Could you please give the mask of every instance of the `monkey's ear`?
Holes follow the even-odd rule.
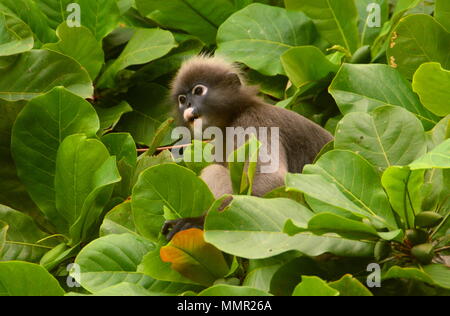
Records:
[[[235,73],[228,73],[226,79],[227,84],[235,86],[241,86],[242,84],[241,80],[237,74]]]

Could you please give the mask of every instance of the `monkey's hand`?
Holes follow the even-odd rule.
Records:
[[[169,242],[174,236],[176,234],[179,232],[193,228],[196,228],[203,229],[205,220],[205,216],[200,216],[202,217],[188,218],[184,218],[170,221],[166,221],[164,227],[163,225],[162,233],[167,236],[166,237]]]

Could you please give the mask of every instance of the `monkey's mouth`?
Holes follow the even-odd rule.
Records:
[[[201,116],[196,114],[188,118],[188,123],[193,124],[196,120],[201,118]]]

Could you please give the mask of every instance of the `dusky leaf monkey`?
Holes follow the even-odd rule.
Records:
[[[236,66],[218,57],[199,56],[186,61],[181,67],[172,83],[171,96],[176,109],[180,125],[187,127],[193,131],[196,125],[201,124],[203,130],[212,127],[216,127],[223,131],[225,138],[223,142],[224,158],[229,154],[228,148],[234,149],[243,144],[235,144],[235,137],[227,137],[225,130],[230,127],[245,129],[250,128],[279,128],[278,151],[268,152],[269,159],[278,159],[278,168],[269,173],[261,171],[266,162],[258,162],[253,187],[253,195],[262,196],[276,188],[283,186],[286,173],[300,173],[305,165],[312,163],[316,156],[324,146],[333,139],[332,135],[320,126],[295,112],[265,103],[262,99],[257,96],[258,89],[246,85],[242,74]],[[201,176],[217,199],[226,194],[232,194],[232,184],[226,162],[210,165],[202,171]],[[184,219],[167,222],[162,232],[170,239],[178,232],[190,228],[203,226],[204,217]],[[262,143],[262,147],[271,147],[270,141],[271,137],[263,137],[257,133],[258,140]]]

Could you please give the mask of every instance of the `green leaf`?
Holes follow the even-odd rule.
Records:
[[[448,1],[444,0],[436,0],[435,3],[435,9],[434,16],[437,22],[438,22],[448,31],[446,32],[450,32],[450,4]]]
[[[114,129],[117,124],[121,118],[125,113],[133,112],[133,108],[125,101],[121,101],[118,105],[106,108],[96,106],[95,109],[99,117],[100,121],[100,126],[101,130]]]
[[[308,223],[308,230],[320,235],[328,233],[334,233],[338,234],[344,238],[357,240],[360,239],[377,239],[378,237],[377,231],[373,227],[366,224],[358,221],[352,220],[330,213],[321,213],[314,216]]]
[[[392,166],[385,170],[382,176],[382,183],[388,196],[393,209],[400,217],[408,229],[414,227],[415,215],[421,212],[421,202],[422,204],[421,188],[424,182],[424,172],[411,171],[408,167]]]
[[[359,46],[360,42],[358,28],[358,12],[356,7],[354,1],[350,0],[285,0],[286,8],[294,10],[300,10],[306,13],[314,22],[321,36],[332,45],[339,45],[344,47],[348,52],[353,53]]]
[[[11,149],[17,168],[18,176],[25,185],[31,197],[45,215],[57,226],[60,220],[55,207],[55,194],[54,187],[57,151],[61,143],[67,136],[77,133],[83,133],[94,137],[99,127],[98,118],[92,106],[86,101],[63,88],[56,88],[42,96],[33,98],[19,115],[13,128]]]
[[[26,215],[5,206],[0,205],[0,221],[4,226],[1,228],[0,239],[5,238],[3,246],[0,250],[0,261],[17,260],[32,262],[37,263],[44,254],[51,249],[54,244],[50,240],[40,243],[37,242],[49,236],[38,228],[32,218]]]
[[[423,63],[417,70],[413,78],[413,90],[418,94],[423,105],[430,111],[439,116],[445,116],[450,114],[450,90],[450,71],[443,69],[439,63]]]
[[[175,120],[173,118],[169,118],[161,124],[157,129],[155,132],[155,136],[150,144],[148,151],[147,149],[147,154],[154,154],[157,150],[159,145],[160,147],[161,143],[163,143],[164,139],[167,138],[168,134],[171,130],[173,128],[173,124]]]
[[[431,169],[433,168],[446,169],[450,168],[450,139],[448,139],[442,143],[430,152],[412,162],[409,166],[412,170],[423,169]]]
[[[133,183],[132,183],[137,162],[137,154],[135,142],[130,134],[126,133],[111,133],[102,137],[101,140],[106,147],[111,155],[116,157],[118,169],[122,178],[121,182],[116,185],[114,191],[114,196],[118,196],[126,200],[131,194]]]
[[[161,248],[160,255],[163,262],[170,262],[172,268],[184,276],[200,284],[207,286],[211,286],[216,280],[224,277],[229,270],[229,268],[222,253],[216,248],[210,244],[206,243],[203,236],[204,232],[199,229],[189,229],[176,234],[169,244]]]
[[[142,273],[154,279],[169,282],[173,282],[179,284],[197,284],[196,282],[189,279],[183,276],[179,273],[171,268],[171,263],[161,261],[160,252],[162,245],[161,243],[157,245],[155,250],[151,251],[145,255],[137,271]],[[164,240],[164,244],[168,243]]]
[[[330,62],[327,58],[317,47],[311,46],[304,46],[290,49],[281,56],[281,61],[286,72],[291,82],[298,88],[300,88],[308,84],[317,84],[322,81],[326,81],[322,84],[328,84],[328,78],[339,70],[339,65]]]
[[[450,69],[450,34],[438,23],[431,16],[423,14],[416,14],[407,16],[403,18],[394,30],[387,52],[387,56],[391,66],[397,69],[408,79],[412,79],[415,72],[420,65],[427,62],[440,62],[443,68]]]
[[[0,204],[7,205],[15,209],[26,213],[35,216],[40,212],[37,207],[31,199],[23,183],[19,180],[14,162],[11,153],[11,135],[13,125],[18,115],[26,104],[25,101],[12,102],[0,100],[0,177],[3,181],[0,181]]]
[[[220,26],[217,37],[218,47],[217,53],[226,56],[231,60],[241,62],[267,76],[273,76],[279,74],[285,74],[279,57],[289,49],[298,46],[309,45],[313,43],[316,38],[316,31],[311,20],[306,17],[303,13],[299,12],[288,11],[282,8],[274,7],[256,3],[248,6],[234,14]],[[270,21],[270,27],[267,27],[267,21]]]
[[[57,52],[70,57],[76,60],[89,74],[91,79],[94,80],[100,72],[104,62],[104,55],[101,44],[96,39],[89,29],[83,26],[79,27],[69,27],[66,23],[62,23],[58,28],[56,32],[59,39],[59,42],[44,45],[44,48]]]
[[[100,236],[103,236],[115,234],[125,234],[123,233],[137,234],[133,218],[131,207],[131,201],[127,201],[112,209],[111,211],[106,214],[102,224],[100,228]]]
[[[228,162],[228,166],[232,183],[233,191],[236,194],[244,194],[251,195],[253,187],[253,183],[254,179],[259,151],[261,144],[256,137],[253,135],[247,142],[229,155]]]
[[[40,8],[35,0],[2,0],[0,4],[0,8],[3,12],[3,10],[9,14],[15,15],[28,25],[33,32],[39,40],[44,43],[56,41],[56,36],[54,30],[50,26],[50,21]]]
[[[450,290],[450,274],[449,268],[444,265],[433,264],[431,265],[423,266],[421,269],[413,267],[409,267],[403,268],[404,267],[395,266],[390,269],[382,275],[382,280],[394,279],[399,278],[410,279],[419,281],[427,283],[431,285],[436,285]]]
[[[109,235],[95,240],[82,249],[76,258],[74,262],[80,266],[80,274],[77,280],[85,289],[93,293],[124,282],[135,284],[148,288],[155,282],[149,277],[137,272],[137,267],[145,255],[154,248],[153,244],[136,235],[126,234],[120,235]]]
[[[268,258],[290,250],[297,250],[309,256],[317,256],[327,252],[345,256],[371,256],[373,252],[373,245],[364,242],[345,240],[333,235],[327,236],[316,236],[309,233],[302,233],[291,237],[283,232],[283,228],[288,218],[300,223],[305,222],[312,216],[312,212],[301,205],[289,199],[264,199],[247,196],[234,196],[233,201],[223,212],[211,211],[207,215],[205,227],[205,240],[226,253],[245,258],[256,259]]]
[[[359,13],[359,29],[361,41],[361,45],[368,45],[372,44],[375,39],[379,34],[382,30],[382,26],[389,20],[389,0],[360,0],[355,2]],[[378,18],[377,15],[378,11],[380,14],[379,16],[380,26],[375,26],[371,27],[371,23],[376,22],[373,17]],[[377,9],[369,11],[368,10],[370,4],[379,5],[380,7],[380,11]]]
[[[422,106],[418,97],[413,93],[410,83],[405,80],[398,72],[386,65],[360,65],[344,64],[333,81],[329,89],[343,114],[347,114],[353,112],[370,112],[382,106],[391,105],[402,107],[416,115],[422,122],[426,129],[431,129],[439,120],[439,118]]]
[[[165,221],[164,214],[164,206],[179,218],[188,218],[201,216],[207,211],[212,204],[214,200],[213,196],[206,184],[191,171],[185,168],[172,164],[163,164],[146,170],[140,176],[138,182],[133,190],[132,201],[133,214],[137,229],[140,234],[154,241],[158,239],[161,229]]]
[[[16,57],[15,60],[2,70],[3,75],[0,79],[0,98],[11,101],[24,100],[28,100],[45,93],[58,86],[63,86],[73,93],[85,98],[91,97],[93,93],[93,89],[92,82],[88,74],[77,62],[70,58],[61,54],[52,51],[44,50],[33,50],[24,53]]]
[[[412,162],[426,152],[427,143],[425,134],[421,123],[414,115],[399,107],[388,106],[379,108],[369,114],[363,113],[351,113],[345,116],[343,120],[339,123],[336,131],[335,148],[354,151],[362,156],[379,169],[380,171],[394,165],[406,165]]]
[[[325,153],[314,165],[307,165],[304,170],[304,174],[316,174],[321,175],[330,182],[335,184],[344,194],[348,198],[354,203],[378,219],[386,224],[386,226],[392,229],[396,229],[397,225],[389,204],[389,202],[381,184],[380,178],[374,167],[359,155],[353,152],[338,150]],[[313,204],[310,205],[314,208]]]
[[[39,0],[41,1],[31,0],[36,3],[40,10],[47,18],[48,25],[53,29],[56,29],[61,23],[65,21],[68,14],[69,14],[66,9],[68,5],[73,1],[69,0]]]
[[[340,296],[373,296],[373,294],[359,281],[355,278],[350,275],[345,275],[339,280],[334,282],[328,283],[329,286],[339,291]]]
[[[92,33],[99,42],[107,35],[117,27],[119,20],[120,16],[120,12],[116,1],[104,0],[75,0],[74,2],[80,4],[81,14],[81,25],[82,25],[90,29]]]
[[[29,27],[25,23],[19,19],[13,16],[0,11],[0,56],[8,56],[17,54],[22,53],[28,51],[32,49],[34,44],[33,34]]]
[[[147,83],[130,89],[127,100],[133,109],[133,112],[124,114],[114,130],[124,132],[129,132],[137,143],[150,146],[153,141],[159,127],[168,119],[171,108],[167,101],[168,89],[155,83]],[[148,100],[151,100],[150,105]]]
[[[233,13],[234,8],[230,1],[224,0],[217,0],[213,1],[203,0],[169,0],[165,1],[157,0],[137,0],[136,3],[138,9],[141,14],[163,26],[172,29],[176,29],[185,31],[190,34],[195,35],[207,44],[214,44],[218,27]]]
[[[210,287],[197,295],[200,296],[238,296],[243,297],[247,296],[252,297],[273,296],[272,295],[264,291],[257,289],[245,286],[237,286],[225,285],[217,285]]]
[[[103,209],[109,200],[111,196],[114,184],[121,180],[120,175],[117,169],[115,157],[111,157],[107,149],[100,141],[93,139],[87,139],[86,135],[76,134],[68,137],[63,141],[58,151],[56,162],[55,187],[56,206],[60,217],[65,220],[67,226],[63,227],[65,233],[69,227],[71,240],[71,244],[75,245],[82,241],[85,241],[97,226]]]
[[[310,276],[302,276],[302,281],[294,290],[292,296],[339,296],[341,292],[329,286],[326,282],[319,278],[314,276],[308,277]]]
[[[327,180],[322,175],[292,174],[288,174],[286,177],[286,189],[289,191],[294,191],[303,192],[304,194],[325,204],[325,206],[318,204],[315,211],[326,211],[347,217],[352,215],[362,218],[373,218],[373,215],[368,211],[355,204],[340,191],[337,185]],[[329,206],[332,206],[331,210]]]
[[[98,87],[102,88],[111,87],[114,85],[114,80],[118,72],[132,65],[144,64],[164,56],[173,48],[177,46],[174,38],[171,32],[159,29],[137,29],[125,48],[118,58],[110,65],[100,78],[98,82]]]
[[[64,291],[60,286],[58,282],[49,272],[39,265],[23,262],[0,262],[0,296],[64,296]]]

